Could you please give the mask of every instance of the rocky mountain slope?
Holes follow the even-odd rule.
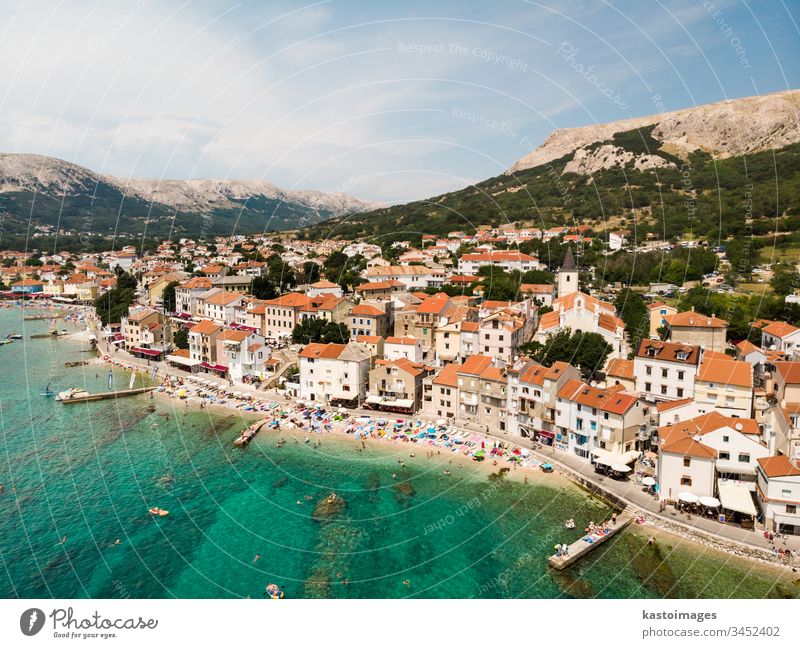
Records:
[[[574,160],[563,171],[585,174],[595,173],[599,170],[625,166],[643,169],[674,166],[677,161],[661,158],[658,151],[685,160],[692,152],[703,151],[718,160],[773,148],[781,148],[800,141],[800,91],[792,90],[773,94],[714,103],[655,115],[575,128],[557,129],[537,149],[514,164],[508,171],[512,173],[546,164],[572,154]],[[647,128],[657,144],[657,150],[632,156],[620,148],[605,144],[613,139],[613,134]]]
[[[307,228],[311,237],[365,238],[380,242],[403,240],[419,242],[421,234],[446,234],[452,231],[473,231],[480,225],[498,227],[517,222],[540,228],[586,224],[598,231],[619,228],[634,231],[636,240],[679,238],[689,232],[715,241],[795,229],[793,220],[800,212],[800,92],[796,91],[721,103],[647,117],[554,132],[542,146],[501,175],[440,196],[330,220]]]
[[[160,218],[185,213],[189,218],[171,219],[189,226],[185,233],[191,233],[198,216],[203,216],[208,224],[210,215],[222,216],[215,233],[233,233],[225,226],[227,217],[239,216],[239,232],[287,229],[311,224],[332,217],[363,211],[378,206],[341,193],[285,190],[263,180],[224,180],[208,179],[186,180],[128,179],[96,173],[90,169],[55,158],[28,154],[0,154],[0,196],[8,213],[25,219],[29,214],[25,206],[33,209],[34,225],[51,224],[52,216],[67,216],[67,221],[59,224],[68,227],[73,208],[92,209],[97,212],[112,208],[127,216],[122,223],[123,229],[145,216],[152,222],[151,232],[157,233]]]

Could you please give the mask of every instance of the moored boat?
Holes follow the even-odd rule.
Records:
[[[268,596],[273,599],[280,599],[284,598],[284,593],[275,583],[271,583],[266,586],[265,591]]]

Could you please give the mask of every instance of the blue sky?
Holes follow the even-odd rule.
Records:
[[[599,123],[722,100],[800,87],[800,5],[797,1],[685,0],[670,2],[568,0],[556,2],[380,2],[332,0],[328,2],[239,2],[151,0],[89,1],[4,0],[0,7],[0,150],[51,155],[120,176],[178,178],[263,178],[285,187],[345,192],[372,200],[399,202],[432,196],[499,174],[543,141],[553,129]]]

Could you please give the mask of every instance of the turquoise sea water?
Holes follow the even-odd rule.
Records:
[[[633,529],[604,545],[571,570],[557,575],[546,570],[546,558],[555,543],[574,540],[581,532],[564,530],[563,521],[572,516],[579,526],[607,515],[607,507],[555,476],[538,476],[529,485],[513,479],[495,480],[472,464],[447,464],[449,457],[426,458],[424,449],[380,444],[356,453],[353,442],[324,438],[321,448],[291,441],[279,448],[274,434],[261,434],[246,450],[233,449],[232,441],[248,423],[238,416],[188,410],[174,402],[139,397],[67,407],[39,395],[49,381],[58,390],[81,385],[94,392],[106,388],[107,369],[91,367],[64,368],[64,362],[89,358],[74,341],[30,340],[29,335],[47,330],[47,322],[23,322],[21,310],[0,309],[0,334],[23,331],[26,339],[0,348],[0,480],[6,487],[0,498],[0,597],[260,597],[267,582],[282,585],[288,597],[730,597],[798,596],[800,588],[770,569],[666,538],[651,547],[646,544],[646,529]],[[334,491],[346,505],[325,519],[312,516],[317,503]],[[147,511],[153,505],[170,510],[168,518],[154,518]],[[119,373],[116,385],[127,386],[127,375]],[[146,411],[152,401],[158,412]]]

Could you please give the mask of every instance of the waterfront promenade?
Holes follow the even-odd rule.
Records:
[[[512,443],[529,450],[540,459],[553,464],[577,481],[589,485],[601,495],[610,495],[621,507],[630,506],[667,529],[695,539],[706,539],[739,547],[742,551],[770,560],[772,543],[763,536],[763,529],[745,529],[698,515],[689,516],[670,506],[661,512],[659,502],[639,484],[628,480],[620,481],[597,474],[590,463],[576,456],[547,446],[535,445],[528,439],[497,431],[488,432],[483,428],[467,424],[461,427],[475,431],[489,438]],[[259,398],[287,404],[294,404],[293,400],[284,398],[276,389],[258,390],[254,386],[236,383],[235,388],[239,392],[250,393]],[[153,363],[132,356],[124,351],[118,350],[107,354],[118,361],[145,371],[152,371]],[[790,536],[784,539],[775,539],[774,544],[784,549],[792,549],[796,554],[800,554],[800,536]],[[158,375],[185,378],[193,374],[158,362]],[[222,388],[230,388],[230,381],[208,374],[203,374],[203,378],[217,383]],[[373,410],[355,409],[349,410],[352,415],[374,416],[381,414]],[[775,564],[786,564],[776,558]],[[795,564],[800,565],[800,560],[795,559]],[[107,353],[101,344],[101,352]]]

